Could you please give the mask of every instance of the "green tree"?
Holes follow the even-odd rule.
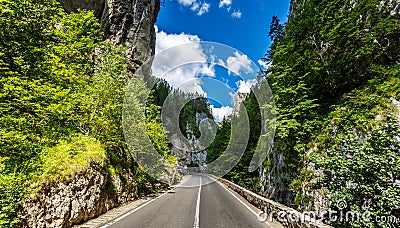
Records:
[[[281,25],[275,16],[271,24],[270,37],[274,42],[265,60],[270,61],[271,66],[267,71],[267,79],[274,94],[277,114],[277,126],[273,154],[283,155],[285,159],[285,165],[278,171],[284,178],[279,184],[284,183],[279,189],[283,189],[293,183],[291,186],[298,186],[298,182],[309,178],[301,177],[302,173],[307,176],[307,172],[302,172],[309,162],[308,153],[320,136],[321,130],[329,124],[330,113],[335,110],[336,106],[346,101],[345,96],[355,89],[359,88],[373,80],[377,83],[381,83],[388,78],[388,71],[392,72],[390,77],[395,76],[395,71],[391,70],[397,62],[400,55],[399,43],[399,15],[393,13],[393,4],[382,4],[377,0],[369,0],[356,2],[347,0],[323,1],[310,0],[312,1],[293,1],[288,21],[285,25]],[[266,169],[272,172],[275,166],[273,156],[266,163]],[[283,195],[291,195],[290,191],[295,191],[293,195],[301,194],[298,189],[287,190]],[[356,115],[352,117],[361,117],[361,115]],[[276,198],[280,200],[279,193]]]
[[[345,212],[351,211],[359,215],[365,214],[369,216],[358,221],[337,221],[333,224],[340,225],[348,225],[354,227],[393,227],[397,224],[393,221],[388,221],[378,222],[377,218],[386,217],[399,218],[400,214],[400,189],[399,185],[400,173],[400,125],[397,118],[388,115],[388,120],[375,128],[366,139],[359,135],[349,132],[345,135],[334,139],[336,146],[329,149],[326,157],[319,158],[317,163],[319,167],[323,168],[324,174],[320,182],[323,187],[327,188],[333,203],[331,208],[338,211],[338,207],[335,203],[343,200],[347,202],[347,208],[339,208]]]

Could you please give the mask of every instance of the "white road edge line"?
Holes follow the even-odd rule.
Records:
[[[199,190],[197,200],[196,211],[195,215],[194,228],[199,228],[199,219],[200,207],[200,203],[201,191],[202,181],[201,176],[199,176],[200,178]]]
[[[236,199],[250,211],[257,217],[258,220],[259,215],[251,208],[246,204],[239,198],[234,194],[230,190],[217,180],[210,176],[208,176],[216,182],[227,191]],[[270,226],[269,224],[265,222],[266,225]]]
[[[151,203],[167,194],[173,190],[174,189],[171,189],[166,192],[151,200],[141,205],[126,213],[121,216],[116,218],[100,227],[100,228],[104,228],[108,227],[113,224],[123,219],[137,211]],[[187,181],[182,182],[174,187],[177,188],[181,186],[181,185]]]

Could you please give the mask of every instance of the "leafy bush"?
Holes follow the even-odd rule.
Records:
[[[26,178],[24,175],[15,173],[5,173],[1,172],[0,175],[0,227],[13,227],[18,224],[19,220],[15,213],[16,210],[20,204],[26,197],[29,191],[28,187],[26,183]]]
[[[339,208],[345,211],[351,211],[360,215],[368,211],[370,213],[367,219],[360,219],[360,221],[336,221],[335,225],[345,224],[354,227],[392,227],[397,225],[395,223],[387,221],[383,222],[377,222],[375,218],[379,218],[393,216],[400,218],[400,129],[400,125],[396,117],[388,116],[388,120],[375,128],[367,137],[352,132],[339,136],[335,139],[336,145],[328,150],[327,156],[319,159],[317,163],[319,167],[323,168],[324,174],[321,178],[320,183],[322,187],[326,187],[333,203],[332,209],[337,210],[336,202],[344,200],[347,202],[347,208]]]

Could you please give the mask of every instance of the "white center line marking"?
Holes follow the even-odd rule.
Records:
[[[194,224],[194,228],[199,228],[199,219],[200,207],[200,203],[201,189],[202,181],[201,176],[199,176],[200,178],[199,190],[198,195],[197,202],[196,211]]]

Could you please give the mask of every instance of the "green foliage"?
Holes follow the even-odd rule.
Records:
[[[147,133],[153,145],[157,152],[166,158],[172,158],[171,153],[169,146],[169,142],[167,138],[166,133],[162,125],[161,120],[161,107],[157,105],[155,98],[152,93],[147,101],[146,112],[146,125]]]
[[[179,124],[180,130],[185,133],[183,134],[189,139],[192,135],[196,137],[194,138],[199,138],[200,136],[200,132],[197,121],[196,116],[198,114],[202,114],[202,113],[206,115],[206,117],[212,119],[213,117],[211,113],[211,110],[205,98],[192,98],[183,108],[180,114],[179,119]],[[184,97],[186,96],[190,97],[194,95],[190,94],[181,93],[177,90],[178,96]]]
[[[249,139],[244,153],[235,166],[225,177],[234,182],[253,191],[258,192],[260,188],[258,175],[259,175],[258,171],[253,172],[249,172],[250,163],[256,150],[257,144],[260,139],[261,127],[261,113],[259,105],[257,99],[252,91],[246,98],[244,102],[244,107],[243,112],[246,110],[249,121],[249,127],[241,127],[239,126],[236,130],[236,134],[240,134],[241,133],[239,129],[243,129],[249,128]],[[234,135],[234,137],[243,137],[239,135]],[[239,124],[245,124],[243,121]],[[241,114],[239,111],[239,117]]]
[[[26,183],[26,176],[14,172],[10,173],[4,173],[4,170],[0,169],[0,204],[1,208],[0,213],[0,227],[14,227],[18,225],[19,220],[15,212],[20,204],[26,197],[29,191],[29,187]]]
[[[27,1],[13,1],[2,6],[2,12],[7,12],[1,18],[6,21],[14,21],[1,28],[1,32],[7,35],[1,37],[0,45],[6,52],[2,57],[3,64],[1,68],[0,115],[0,127],[2,135],[0,143],[0,151],[9,158],[6,163],[13,167],[19,166],[29,159],[38,155],[44,146],[57,143],[59,138],[77,131],[76,125],[79,121],[81,115],[77,112],[80,96],[90,78],[92,62],[90,57],[96,42],[100,40],[99,25],[92,13],[84,12],[69,14],[63,13],[55,2],[45,1],[37,4]],[[36,15],[42,10],[42,16]]]
[[[126,63],[125,50],[121,47],[113,47],[110,43],[106,42],[96,48],[96,55],[94,59],[95,64],[95,71],[89,81],[90,85],[83,92],[83,96],[80,100],[80,108],[82,113],[78,123],[76,123],[80,132],[87,135],[90,135],[100,140],[105,147],[110,151],[121,151],[124,147],[124,139],[122,133],[122,122],[121,117],[126,85],[129,79],[126,73],[125,61]]]
[[[308,205],[313,200],[312,197],[306,194],[311,188],[312,186],[312,181],[315,176],[314,172],[310,170],[306,169],[302,169],[298,178],[291,182],[289,188],[296,192],[297,192],[294,203],[296,203],[294,204],[300,208],[298,209],[303,209],[299,206]]]
[[[156,181],[143,170],[139,167],[140,168],[135,169],[135,174],[138,191],[138,193],[141,197],[142,196],[152,193],[152,190],[154,187],[153,183]]]
[[[199,96],[198,94],[186,93],[178,89],[173,89],[165,80],[152,77],[148,77],[146,80],[148,86],[154,84],[154,86],[151,90],[151,94],[147,100],[146,109],[146,126],[148,134],[153,144],[159,153],[168,159],[172,163],[176,163],[176,158],[169,155],[173,152],[170,150],[171,146],[166,137],[169,134],[174,134],[174,132],[168,132],[164,130],[161,124],[161,112],[162,106],[167,107],[164,111],[165,117],[171,126],[172,129],[179,129],[186,138],[191,139],[200,137],[200,132],[198,120],[198,115],[201,114],[208,118],[212,119],[213,118],[210,107],[205,98]],[[173,113],[179,113],[179,122],[170,120],[171,111]],[[196,166],[199,164],[187,164],[190,165]],[[178,126],[172,126],[174,123]]]
[[[400,201],[400,189],[398,181],[400,178],[400,125],[397,118],[388,115],[388,120],[374,128],[367,137],[350,132],[333,139],[335,146],[330,147],[327,152],[327,156],[319,159],[317,163],[319,167],[323,168],[324,174],[320,182],[321,186],[327,188],[333,202],[337,202],[344,199],[347,203],[348,207],[342,209],[356,213],[362,214],[369,210],[370,213],[368,220],[362,219],[359,221],[338,221],[336,225],[345,224],[354,227],[392,227],[396,225],[389,222],[383,222],[379,223],[375,218],[394,216],[399,219],[400,213],[399,209]],[[337,209],[333,203],[332,209]]]
[[[21,202],[43,184],[65,180],[83,171],[93,164],[104,166],[110,164],[125,170],[138,168],[127,151],[122,129],[121,114],[127,80],[125,50],[121,47],[114,47],[110,43],[101,41],[102,37],[99,22],[91,11],[80,10],[74,13],[66,13],[56,0],[0,0],[0,159],[1,163],[0,178],[0,226],[17,226],[18,219],[15,211]],[[137,173],[142,179],[144,193],[147,182],[155,182],[150,177]],[[166,148],[165,140],[159,143]]]
[[[210,163],[217,159],[226,149],[229,143],[229,142],[231,135],[231,122],[228,118],[224,118],[222,122],[218,125],[217,124],[217,129],[216,136],[211,144],[207,149],[207,152],[206,163]]]
[[[261,111],[255,95],[252,91],[246,98],[244,102],[244,108],[237,114],[224,119],[217,127],[217,133],[215,138],[211,145],[207,149],[207,163],[211,163],[218,158],[222,159],[228,163],[238,159],[238,163],[223,177],[231,181],[256,192],[259,191],[260,187],[258,175],[257,171],[253,172],[249,172],[250,163],[254,155],[258,143],[260,139],[261,127]],[[235,151],[242,147],[246,148],[243,155],[239,158]],[[234,145],[239,142],[230,141],[232,137],[239,138],[243,138],[243,140],[239,140],[241,145]],[[245,142],[242,141],[246,138],[245,133],[248,128],[249,132],[249,140]],[[229,151],[228,154],[223,154],[224,151]],[[224,170],[226,169],[222,167],[215,167]],[[248,117],[249,122],[243,120]],[[247,117],[243,114],[247,111]],[[235,124],[231,123],[235,121]]]
[[[77,163],[70,160],[65,164],[62,155],[74,151],[72,147],[82,143],[89,146],[89,150],[103,151],[100,145],[96,147],[83,139],[72,138],[78,142],[69,141],[68,146],[65,140],[79,132],[78,128],[82,113],[80,107],[83,92],[87,87],[93,72],[93,61],[91,57],[101,38],[99,30],[100,25],[91,12],[83,11],[68,14],[63,11],[58,2],[50,0],[28,1],[6,1],[1,1],[0,14],[0,114],[0,155],[2,162],[1,178],[0,183],[2,191],[1,198],[0,223],[4,226],[15,226],[18,219],[15,214],[15,210],[23,199],[29,195],[32,190],[27,187],[37,176],[41,176],[41,171],[57,176],[73,170],[62,165],[73,164],[81,164],[87,157],[79,155],[72,157],[77,159]],[[45,149],[53,148],[48,152],[56,157],[46,157]],[[43,162],[49,167],[43,171]],[[96,156],[93,152],[86,155],[91,155]]]
[[[73,176],[84,172],[90,165],[101,167],[105,165],[107,156],[103,146],[96,140],[90,137],[81,135],[76,137],[73,137],[67,141],[61,141],[54,147],[44,149],[40,156],[40,160],[42,165],[40,172],[41,173],[34,183],[34,185],[40,187],[42,183],[47,183],[47,184],[58,181],[62,181]]]
[[[400,54],[399,42],[400,38],[400,19],[398,14],[393,14],[390,5],[377,0],[355,1],[345,0],[323,1],[311,0],[301,2],[293,1],[288,21],[285,25],[281,25],[276,17],[273,18],[269,35],[274,42],[265,59],[273,65],[267,70],[267,79],[274,94],[277,114],[277,126],[273,153],[285,155],[285,166],[280,168],[279,173],[284,174],[281,180],[287,188],[293,191],[299,204],[307,204],[306,193],[310,187],[308,174],[302,171],[309,161],[309,152],[324,153],[326,145],[336,133],[332,135],[332,124],[335,132],[346,131],[355,127],[363,133],[369,132],[375,125],[374,121],[376,114],[387,115],[390,97],[398,97],[398,83],[399,73],[398,62]],[[272,156],[266,163],[266,169],[273,173],[274,161]]]

